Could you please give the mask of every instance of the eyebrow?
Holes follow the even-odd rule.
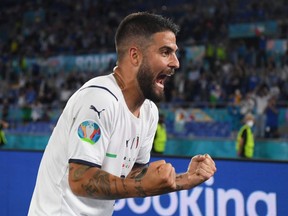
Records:
[[[174,49],[169,46],[165,46],[167,45],[160,47],[159,50],[160,51],[168,50],[170,52],[174,52]],[[179,51],[178,50],[178,48],[176,45],[176,49],[175,52]]]

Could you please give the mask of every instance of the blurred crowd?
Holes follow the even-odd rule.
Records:
[[[3,0],[0,4],[0,99],[3,119],[11,106],[18,106],[27,111],[28,120],[46,119],[50,117],[42,115],[47,112],[42,110],[54,107],[62,107],[72,93],[86,81],[97,74],[97,71],[93,72],[76,71],[69,73],[64,72],[56,73],[44,73],[39,65],[35,65],[31,68],[26,67],[25,58],[44,58],[57,55],[69,55],[114,52],[114,33],[121,19],[130,12],[143,11],[155,12],[168,16],[181,26],[181,31],[178,37],[180,69],[166,84],[166,103],[178,103],[193,102],[194,104],[227,107],[234,113],[236,109],[242,115],[247,112],[262,113],[267,109],[270,100],[285,107],[288,96],[288,51],[280,56],[269,55],[264,51],[265,43],[268,39],[264,34],[252,39],[242,38],[233,40],[229,38],[228,32],[229,24],[248,22],[260,22],[270,20],[276,20],[280,28],[276,38],[287,38],[288,32],[288,3],[284,0],[277,0],[272,3],[268,0],[259,1],[255,0],[209,0],[149,1],[139,0],[131,1],[109,0],[85,0],[81,1],[61,0],[46,1],[42,0],[30,0],[26,1],[16,0]],[[200,63],[192,60],[187,61],[184,46],[205,45],[205,55]],[[110,73],[112,68],[108,67],[104,73]]]
[[[16,0],[3,0],[1,3],[0,16],[1,36],[0,45],[1,55],[16,56],[43,56],[59,54],[69,54],[114,51],[114,33],[121,19],[130,12],[141,11],[147,11],[159,13],[170,17],[181,26],[181,32],[179,36],[179,41],[185,43],[227,42],[227,35],[228,25],[232,23],[251,22],[255,22],[271,20],[281,20],[286,17],[288,10],[286,0],[279,0],[275,1],[271,5],[269,0],[258,1],[245,0],[241,1],[237,0],[232,1],[226,0],[207,0],[203,1],[199,0],[177,0],[154,1],[140,0],[131,1],[109,0],[82,0],[84,1],[58,0],[49,1],[41,0],[30,0],[26,1]],[[284,23],[280,34],[287,34],[287,24]]]

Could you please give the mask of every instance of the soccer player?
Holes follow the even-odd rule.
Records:
[[[166,78],[173,75],[179,64],[176,54],[177,50],[176,37],[179,27],[170,20],[161,16],[144,12],[129,14],[119,25],[115,37],[116,49],[118,57],[116,66],[111,74],[94,78],[87,82],[70,98],[65,107],[52,134],[43,156],[39,169],[35,188],[29,210],[29,216],[58,215],[72,216],[87,215],[112,215],[115,199],[152,196],[180,190],[193,188],[213,176],[216,170],[215,164],[209,155],[198,155],[193,157],[185,173],[176,174],[172,165],[164,160],[157,161],[149,164],[150,154],[158,120],[158,110],[155,103],[160,101],[164,96],[164,86]]]

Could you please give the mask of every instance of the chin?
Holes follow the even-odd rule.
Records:
[[[153,102],[158,103],[163,101],[165,97],[164,92],[165,91],[161,92],[161,93],[154,96],[154,100],[152,100]]]

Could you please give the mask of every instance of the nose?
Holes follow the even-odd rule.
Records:
[[[180,66],[180,64],[177,56],[175,52],[172,56],[171,54],[171,58],[169,63],[169,67],[173,68],[174,69],[178,69]]]

